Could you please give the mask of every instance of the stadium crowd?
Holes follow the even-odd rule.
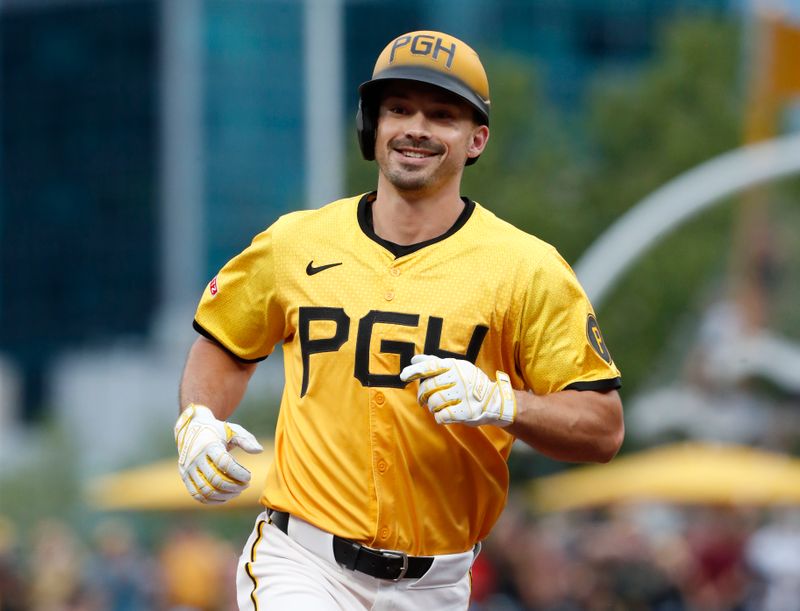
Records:
[[[473,566],[473,611],[641,611],[800,611],[800,508],[678,507],[659,505],[625,505],[600,510],[532,516],[512,501]],[[145,546],[137,536],[133,524],[117,517],[100,521],[86,538],[65,522],[52,519],[39,523],[31,533],[17,533],[10,521],[0,518],[0,611],[235,611],[234,577],[239,545],[182,519],[179,526],[171,526],[160,540]]]

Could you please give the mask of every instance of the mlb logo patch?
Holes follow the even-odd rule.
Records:
[[[209,285],[209,290],[212,297],[216,295],[218,291],[217,280],[216,275],[212,280]]]

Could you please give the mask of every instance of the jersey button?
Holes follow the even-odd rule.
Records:
[[[388,527],[384,527],[380,529],[380,538],[385,540],[388,539],[390,533],[390,529]]]
[[[385,473],[388,467],[388,466],[385,460],[380,460],[377,464],[378,471],[381,473]]]
[[[388,292],[387,290],[384,296],[387,301],[390,301],[394,299],[395,295],[395,294],[393,291],[389,290]]]
[[[375,403],[378,405],[383,405],[385,401],[385,395],[381,392],[376,392],[375,396],[374,397]]]
[[[390,269],[390,274],[395,277],[401,276],[400,275],[401,273],[399,269],[394,267],[393,267],[391,268]]]

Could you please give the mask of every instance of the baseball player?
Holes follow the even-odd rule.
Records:
[[[191,495],[202,503],[221,503],[241,493],[251,477],[229,452],[236,446],[253,453],[261,449],[251,433],[227,421],[241,399],[256,365],[281,343],[285,362],[285,383],[275,435],[275,455],[260,500],[264,506],[239,561],[238,600],[240,610],[291,609],[466,609],[470,597],[470,566],[505,505],[509,482],[507,460],[513,441],[519,438],[546,456],[567,461],[609,461],[624,437],[618,373],[602,337],[592,307],[569,267],[552,246],[509,225],[459,192],[463,169],[477,160],[489,141],[490,98],[487,78],[477,54],[462,41],[441,32],[419,31],[396,37],[379,55],[371,79],[359,87],[358,138],[364,158],[377,162],[377,190],[284,216],[254,238],[250,246],[226,264],[204,291],[193,323],[200,336],[190,350],[181,384],[179,417],[175,429],[180,471]]]

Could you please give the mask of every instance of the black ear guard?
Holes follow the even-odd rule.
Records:
[[[363,99],[359,99],[359,103],[356,118],[357,139],[362,155],[365,160],[372,161],[375,157],[375,144],[377,123],[375,115],[375,104],[365,110]]]

